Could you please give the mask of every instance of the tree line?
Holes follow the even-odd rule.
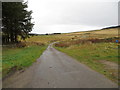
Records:
[[[20,41],[20,39],[24,39],[23,40],[28,37],[29,37],[29,34],[27,33],[31,32],[34,25],[31,21],[32,18],[31,13],[32,15],[32,11],[28,11],[27,9],[28,7],[27,2],[2,2],[2,42],[5,43],[15,43]]]

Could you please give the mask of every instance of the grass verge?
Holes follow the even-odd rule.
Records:
[[[118,62],[118,58],[119,56],[120,57],[119,55],[118,57],[118,46],[116,43],[89,43],[89,44],[87,43],[85,44],[70,45],[69,47],[54,47],[58,50],[63,52],[76,59],[82,63],[85,64],[94,70],[95,70],[100,73],[103,74],[110,79],[116,82],[117,84],[118,80],[118,68],[112,68],[110,67],[112,66],[101,63],[101,61],[112,62],[116,64],[117,66]],[[62,45],[57,45],[60,46]]]
[[[40,57],[40,56],[47,47],[48,46],[42,46],[35,45],[31,46],[22,48],[13,48],[3,47],[2,61],[2,65],[3,77],[5,77],[8,73],[12,72],[11,71],[24,69],[24,68],[29,66],[33,64],[32,63],[36,61],[36,59]]]

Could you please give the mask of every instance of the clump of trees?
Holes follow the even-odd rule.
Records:
[[[29,37],[28,33],[31,32],[34,25],[31,21],[32,17],[32,15],[31,17],[32,11],[28,11],[27,9],[28,5],[27,7],[27,2],[2,2],[2,39],[3,43],[15,43],[19,41],[21,39],[19,38],[24,39],[28,37]]]

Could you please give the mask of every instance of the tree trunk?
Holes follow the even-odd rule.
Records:
[[[14,38],[13,33],[11,33],[10,38],[11,42],[13,43],[14,42]]]
[[[17,38],[17,34],[15,34],[15,42],[17,43],[18,42]]]

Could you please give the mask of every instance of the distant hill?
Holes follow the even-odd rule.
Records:
[[[103,28],[101,30],[105,29],[109,29],[120,28],[120,25],[116,26],[115,26]]]
[[[118,35],[118,28],[120,28],[120,25],[116,26],[106,27],[101,29],[88,31],[72,32],[66,33],[63,34],[69,35],[74,35],[72,34],[76,35],[79,34],[77,35],[84,34],[111,34]],[[55,33],[47,34],[49,33],[44,34],[30,33],[29,34],[30,36],[34,36],[43,35],[54,35],[61,34],[63,33]]]
[[[29,35],[33,36],[44,35],[51,35],[62,34],[60,33],[49,33],[43,34],[33,33],[29,33]]]
[[[66,33],[65,35],[73,37],[75,39],[81,39],[79,38],[83,39],[96,38],[107,38],[118,37],[118,33],[120,26],[114,26],[110,27],[107,27],[102,29],[87,31],[82,31],[78,32]]]

